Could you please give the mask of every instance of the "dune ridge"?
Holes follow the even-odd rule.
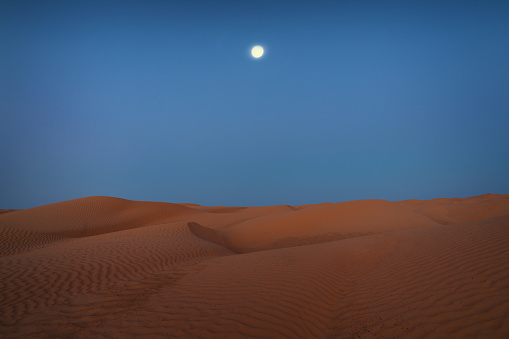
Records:
[[[153,202],[139,202],[110,197],[97,196],[76,199],[32,208],[2,215],[0,223],[14,229],[36,232],[49,233],[69,237],[83,237],[118,231],[176,220],[180,216],[201,213],[194,209],[176,204]]]
[[[88,197],[12,212],[0,214],[0,337],[12,338],[92,337],[231,338],[420,338],[509,337],[509,195],[484,195],[470,198],[398,201],[368,200],[300,206],[229,207],[132,201],[108,197]]]

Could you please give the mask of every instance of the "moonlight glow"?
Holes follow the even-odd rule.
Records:
[[[259,58],[263,55],[264,51],[263,47],[257,45],[252,48],[251,53],[254,58]]]

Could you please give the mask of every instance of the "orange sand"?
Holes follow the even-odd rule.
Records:
[[[131,201],[107,197],[89,197],[17,211],[0,210],[0,337],[11,338],[97,337],[212,338],[509,338],[509,195],[488,195],[467,198],[399,201],[367,200],[318,205],[250,207],[209,207],[197,205]]]

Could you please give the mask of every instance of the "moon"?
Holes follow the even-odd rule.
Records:
[[[264,51],[263,47],[258,45],[256,45],[251,49],[251,53],[254,58],[259,58],[263,55]]]

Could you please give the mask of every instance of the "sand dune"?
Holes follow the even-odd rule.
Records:
[[[139,202],[116,198],[96,196],[77,199],[42,206],[1,215],[0,226],[5,225],[10,228],[34,232],[48,233],[71,237],[82,237],[124,230],[144,226],[173,221],[183,216],[201,213],[197,210],[176,204],[153,202]]]
[[[305,244],[322,242],[402,229],[434,226],[438,224],[428,217],[384,200],[363,200],[345,202],[334,204],[319,205],[302,209],[279,212],[260,217],[247,220],[238,224],[224,232],[224,236],[228,243],[229,247],[237,252],[250,252],[266,249],[296,246]]]
[[[398,205],[408,207],[415,211],[424,215],[444,225],[477,220],[499,216],[506,215],[509,208],[509,195],[486,194],[480,196],[465,198],[446,199],[442,198],[430,200],[412,200],[397,202]]]
[[[12,212],[17,210],[14,209],[0,209],[0,214]]]
[[[95,337],[270,338],[507,338],[509,334],[509,195],[487,195],[463,199],[414,200],[398,202],[371,200],[303,206],[235,207],[211,207],[195,205],[131,201],[107,197],[89,197],[18,211],[0,214],[0,336],[8,338]]]

